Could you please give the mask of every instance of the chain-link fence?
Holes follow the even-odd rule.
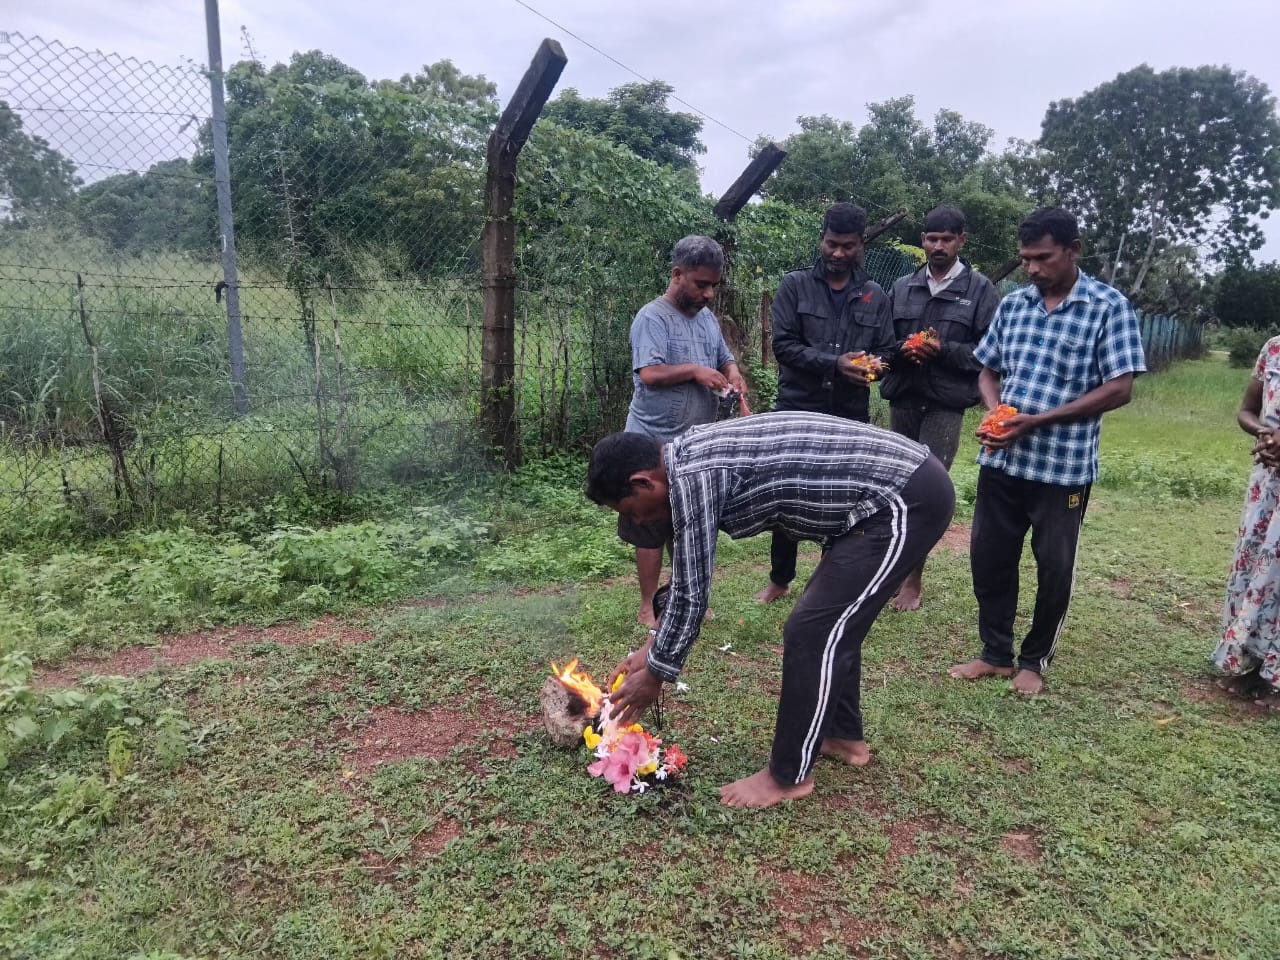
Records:
[[[225,71],[227,155],[238,255],[238,315],[229,318],[224,300],[208,73],[195,64],[165,67],[8,32],[0,36],[3,160],[0,218],[0,513],[56,505],[103,518],[187,508],[208,512],[296,487],[350,491],[464,472],[491,458],[477,426],[483,356],[481,255],[486,140],[497,118],[488,91],[450,89],[454,76],[427,71],[395,81],[371,81],[334,58],[313,51],[269,68],[249,58]],[[687,232],[725,232],[688,184],[610,144],[544,124],[534,135],[520,167],[515,409],[526,451],[535,454],[577,447],[620,425],[632,390],[626,337],[636,309],[666,286],[666,253]],[[749,353],[760,332],[758,315],[744,308],[725,318],[739,349]],[[244,374],[232,374],[228,330],[238,326],[243,335]],[[744,305],[768,280],[757,267],[731,302]],[[812,253],[813,231],[795,250],[793,267]]]
[[[0,511],[55,502],[102,517],[186,507],[205,509],[298,486],[345,491],[465,469],[478,455],[471,427],[481,350],[479,251],[484,139],[493,120],[484,111],[413,93],[416,77],[392,86],[377,86],[329,57],[311,53],[269,70],[249,60],[227,71],[227,125],[235,146],[229,157],[240,252],[239,305],[246,363],[247,413],[235,410],[219,250],[208,74],[193,64],[169,68],[10,33],[0,36],[4,80],[0,98],[0,317]]]
[[[312,51],[268,68],[250,57],[225,70],[227,161],[239,280],[225,291],[209,75],[198,65],[163,66],[0,32],[0,516],[24,516],[51,508],[102,519],[164,514],[180,507],[216,516],[231,505],[294,490],[347,492],[463,475],[495,459],[481,424],[485,339],[481,241],[485,226],[486,143],[498,117],[493,89],[438,64],[395,81],[371,80],[331,56]],[[632,390],[628,333],[635,311],[666,288],[670,248],[681,235],[706,232],[723,238],[730,255],[728,282],[718,310],[731,345],[768,400],[766,305],[783,271],[812,263],[821,214],[767,203],[747,206],[732,225],[718,222],[694,181],[598,138],[542,122],[520,156],[513,216],[517,225],[513,411],[526,455],[580,448],[621,425]],[[867,270],[885,287],[917,265],[902,249],[877,244],[867,250]],[[237,328],[245,359],[233,373]]]

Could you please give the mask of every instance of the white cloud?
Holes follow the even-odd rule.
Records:
[[[533,7],[640,74],[674,83],[679,96],[752,140],[762,132],[781,139],[794,129],[797,115],[825,113],[861,123],[866,103],[912,93],[924,119],[946,106],[995,129],[997,147],[1009,136],[1033,138],[1050,101],[1075,96],[1144,61],[1157,68],[1227,62],[1280,90],[1280,62],[1272,51],[1280,27],[1280,6],[1255,0],[1224,0],[1208,5],[1190,0],[1087,0],[1055,5],[995,0],[967,4],[930,0],[708,0],[695,6],[684,0],[623,3],[612,0],[525,0]],[[245,55],[239,29],[246,26],[259,55],[273,63],[298,50],[321,48],[373,77],[394,77],[447,56],[466,72],[484,74],[510,96],[542,37],[558,38],[570,59],[560,83],[596,97],[635,76],[513,0],[346,3],[325,0],[222,0],[223,57],[231,63]],[[31,0],[0,18],[0,28],[162,63],[205,59],[203,3],[160,0]],[[705,125],[704,185],[713,192],[722,191],[747,162],[747,142],[711,123]],[[1274,237],[1263,256],[1280,258],[1280,217],[1267,222]]]

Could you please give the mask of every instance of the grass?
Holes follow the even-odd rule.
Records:
[[[118,259],[90,240],[32,234],[0,243],[0,544],[14,539],[4,527],[6,517],[45,513],[40,526],[73,526],[92,531],[149,523],[178,509],[212,512],[305,488],[312,494],[338,486],[348,493],[386,490],[476,468],[493,459],[477,435],[481,396],[482,301],[478,277],[406,278],[369,258],[350,287],[309,289],[310,335],[297,294],[275,274],[248,264],[240,275],[249,414],[233,416],[225,309],[212,295],[210,265],[177,255]],[[617,368],[616,344],[625,342],[632,306],[607,296],[586,316],[556,290],[520,295],[514,363],[521,383],[519,417],[530,452],[578,444],[618,418],[630,389]],[[118,423],[134,500],[119,480],[95,412],[98,388]],[[98,349],[98,382],[81,326],[80,302]],[[604,383],[625,383],[623,392],[604,390]],[[320,352],[319,385],[314,345]]]
[[[780,674],[777,646],[787,607],[759,608],[748,601],[764,577],[767,543],[723,543],[710,621],[687,666],[688,693],[668,696],[663,734],[693,757],[688,780],[662,794],[617,798],[585,774],[586,753],[553,747],[539,728],[536,696],[549,660],[576,654],[599,675],[639,639],[633,590],[624,554],[612,552],[608,517],[581,505],[570,464],[537,465],[513,484],[451,510],[493,527],[467,554],[347,591],[341,609],[364,643],[250,640],[218,658],[89,689],[92,703],[58,706],[11,665],[6,687],[30,716],[67,721],[56,746],[11,749],[0,807],[0,939],[11,956],[53,958],[571,958],[605,956],[669,958],[1272,958],[1280,935],[1277,722],[1219,697],[1206,671],[1248,463],[1247,442],[1232,422],[1244,381],[1220,362],[1196,361],[1139,381],[1134,403],[1106,418],[1103,461],[1140,465],[1113,470],[1090,502],[1071,618],[1044,698],[1018,700],[1000,683],[949,683],[943,668],[976,650],[967,557],[942,550],[930,560],[922,615],[883,615],[866,644],[865,696],[873,765],[860,771],[823,762],[812,798],[759,813],[721,808],[716,789],[765,762]],[[33,574],[24,594],[0,593],[12,609],[66,608],[61,627],[32,626],[27,648],[52,667],[74,653],[117,646],[92,618],[124,623],[112,605],[63,599]],[[243,620],[250,608],[173,590],[175,618]],[[955,469],[958,487],[971,483],[973,443],[967,439]],[[241,538],[269,563],[266,526]],[[135,549],[132,563],[155,559],[155,544]],[[109,548],[64,548],[85,561]],[[415,601],[367,605],[367,600],[416,595]],[[83,642],[67,645],[61,631],[79,627]],[[187,547],[206,564],[203,534]],[[816,555],[802,551],[802,576]]]

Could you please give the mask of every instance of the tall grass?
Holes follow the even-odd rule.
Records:
[[[39,512],[58,500],[58,509],[104,517],[207,506],[305,487],[313,491],[410,481],[453,468],[459,457],[484,453],[471,427],[479,387],[481,306],[477,279],[425,281],[394,275],[373,258],[361,258],[362,278],[339,287],[295,290],[269,272],[243,266],[241,296],[250,414],[239,418],[232,410],[225,309],[214,297],[219,265],[174,255],[123,259],[84,239],[12,234],[0,245],[0,513]],[[123,441],[136,502],[127,504],[98,420],[100,407],[107,409]],[[97,348],[97,369],[83,331],[86,325]]]
[[[1104,417],[1100,485],[1113,487],[1128,486],[1150,493],[1192,498],[1233,493],[1240,486],[1251,462],[1251,442],[1236,424],[1235,415],[1247,381],[1248,372],[1229,368],[1220,356],[1181,362],[1158,374],[1145,374],[1136,380],[1132,403]]]

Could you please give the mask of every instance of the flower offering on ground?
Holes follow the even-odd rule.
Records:
[[[560,682],[580,696],[593,710],[582,734],[586,746],[594,753],[595,761],[587,768],[590,775],[604,779],[619,793],[642,793],[650,787],[666,783],[680,776],[688,762],[688,758],[676,744],[664,749],[662,740],[646,731],[640,723],[634,723],[624,727],[610,717],[611,704],[587,674],[577,670],[577,661],[573,660],[563,672],[553,664],[553,673]],[[624,678],[620,674],[615,680],[611,692],[617,690]],[[599,706],[598,715],[593,709]]]
[[[598,724],[587,726],[583,732],[584,741],[597,759],[587,768],[590,775],[604,778],[619,793],[642,793],[651,786],[665,783],[681,775],[689,759],[676,744],[664,749],[661,738],[653,736],[637,722],[623,728],[609,717],[610,705],[606,700]]]

